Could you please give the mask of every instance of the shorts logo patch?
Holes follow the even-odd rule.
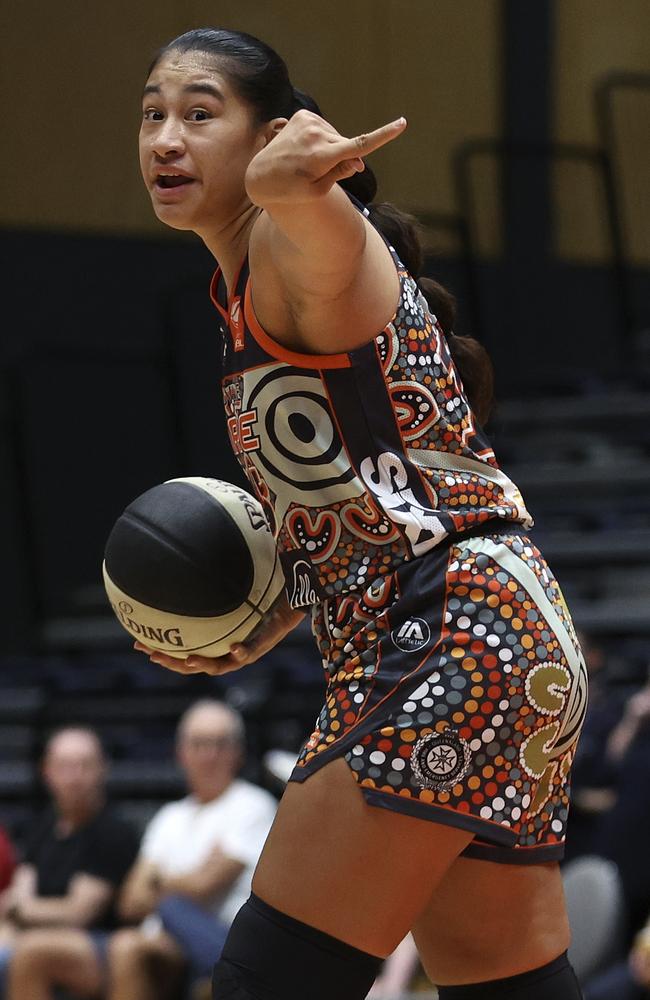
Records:
[[[412,652],[422,648],[430,641],[430,629],[428,623],[424,620],[420,618],[409,618],[398,628],[394,629],[391,633],[391,637],[394,644],[397,648],[404,652]]]
[[[432,733],[423,737],[414,744],[411,759],[411,765],[414,776],[422,787],[440,791],[450,789],[463,778],[470,766],[471,752],[468,743],[454,730],[448,730],[443,733]]]

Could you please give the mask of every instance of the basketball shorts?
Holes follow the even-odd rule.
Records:
[[[331,599],[313,608],[313,627],[327,678],[326,698],[313,733],[303,747],[290,780],[301,782],[333,758],[345,758],[368,803],[472,832],[475,836],[464,855],[504,863],[539,863],[562,858],[569,803],[569,773],[586,707],[588,674],[565,600],[544,558],[528,537],[516,532],[466,537],[371,582],[364,592]]]

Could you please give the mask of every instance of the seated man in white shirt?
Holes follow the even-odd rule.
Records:
[[[188,964],[193,978],[209,974],[218,957],[230,923],[249,894],[253,871],[275,814],[276,801],[269,793],[237,777],[243,758],[244,728],[240,715],[222,703],[206,699],[193,705],[180,720],[177,737],[178,760],[186,775],[190,793],[185,799],[163,806],[148,824],[138,857],[125,882],[118,908],[123,919],[139,925],[116,931],[109,943],[109,1000],[158,1000],[172,993]]]

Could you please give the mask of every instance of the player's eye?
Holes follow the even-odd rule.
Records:
[[[161,121],[164,116],[162,112],[155,108],[145,108],[143,111],[143,121]]]
[[[201,108],[194,108],[188,113],[187,118],[192,121],[203,121],[207,120],[211,117],[210,113],[206,110]]]

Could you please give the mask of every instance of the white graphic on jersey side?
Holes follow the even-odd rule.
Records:
[[[295,562],[292,568],[293,576],[293,582],[292,591],[289,599],[289,603],[292,608],[302,607],[310,605],[315,603],[317,596],[311,583],[310,574],[310,565],[305,561],[302,560]]]
[[[448,533],[434,510],[424,506],[416,499],[408,484],[408,477],[404,465],[398,456],[387,451],[379,456],[376,467],[371,458],[364,459],[360,467],[364,482],[388,517],[396,523],[404,526],[406,535],[414,555],[420,556],[436,546]]]

